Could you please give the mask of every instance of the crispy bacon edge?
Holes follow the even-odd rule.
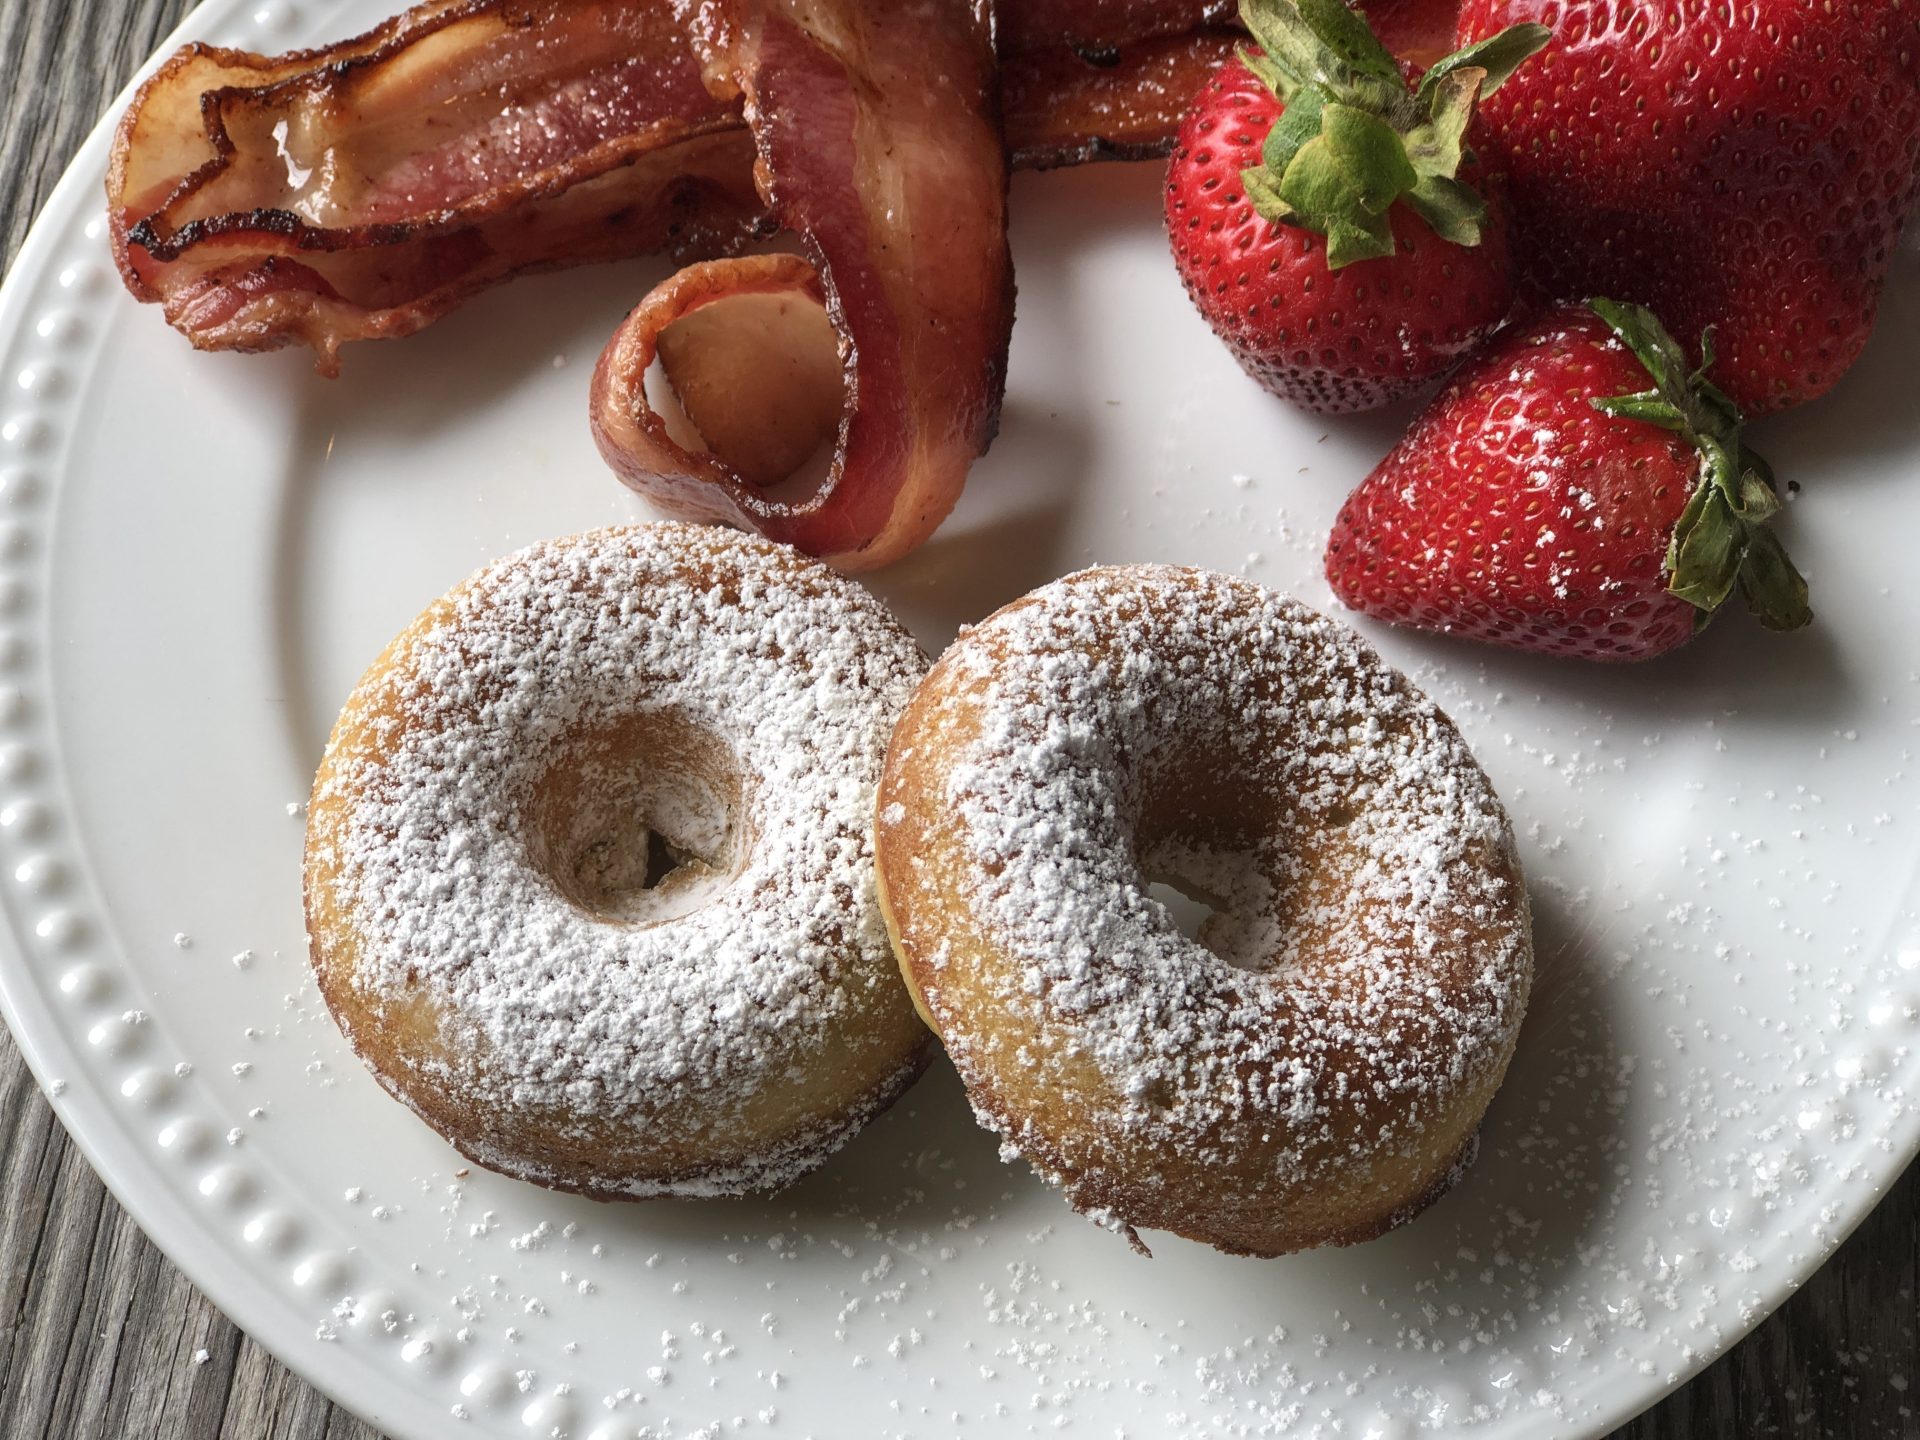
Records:
[[[703,5],[695,26],[715,93],[740,92],[758,152],[757,173],[774,219],[799,238],[808,256],[713,261],[681,271],[642,302],[617,333],[596,369],[591,405],[601,453],[626,483],[677,514],[734,520],[853,572],[882,567],[917,547],[948,514],[997,424],[1013,315],[1013,277],[1005,220],[1007,174],[996,106],[995,63],[985,27],[963,0],[743,0]],[[674,442],[646,397],[645,374],[664,328],[680,315],[733,294],[771,291],[824,305],[840,343],[846,398],[830,471],[808,494],[789,500],[752,484],[716,454],[689,452]]]

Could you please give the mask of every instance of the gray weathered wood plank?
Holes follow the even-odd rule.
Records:
[[[65,1137],[9,1040],[0,1034],[0,1436],[8,1440],[378,1440],[375,1432],[301,1382],[218,1313],[127,1219]],[[1907,1174],[1840,1254],[1756,1333],[1691,1384],[1616,1435],[1616,1440],[1748,1440],[1752,1437],[1920,1437],[1912,1382],[1920,1381],[1920,1171]],[[24,0],[0,6],[0,55],[8,56],[10,92],[0,104],[0,266],[11,262],[32,217],[105,103],[189,6],[186,0]]]

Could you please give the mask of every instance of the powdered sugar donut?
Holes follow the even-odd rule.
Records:
[[[479,1163],[555,1187],[608,1196],[727,1194],[778,1186],[818,1164],[918,1075],[931,1046],[897,974],[876,904],[869,817],[888,733],[926,667],[917,644],[866,590],[788,549],[714,528],[656,525],[599,531],[538,545],[488,566],[429,608],[382,654],[346,704],[314,784],[306,843],[306,895],[312,964],[329,1006],[379,1081]]]
[[[1529,911],[1505,811],[1450,720],[1349,630],[1291,600],[1229,576],[1163,566],[1082,571],[1013,603],[961,637],[935,667],[896,729],[879,792],[876,831],[882,897],[904,972],[924,1015],[951,1053],[979,1116],[1083,1211],[1121,1230],[1161,1227],[1233,1252],[1266,1255],[1374,1237],[1442,1194],[1470,1156],[1483,1113],[1509,1063],[1532,979]],[[1166,880],[1215,907],[1191,940],[1149,889]]]

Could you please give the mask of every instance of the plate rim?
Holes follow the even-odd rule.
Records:
[[[26,1064],[63,1128],[109,1192],[153,1243],[231,1322],[328,1399],[379,1428],[425,1435],[444,1428],[448,1414],[437,1405],[439,1378],[409,1388],[405,1375],[357,1346],[326,1347],[312,1337],[286,1284],[270,1281],[263,1265],[233,1266],[234,1242],[218,1240],[210,1212],[192,1207],[173,1181],[150,1187],[135,1184],[144,1175],[163,1173],[154,1154],[133,1142],[125,1110],[115,1108],[103,1090],[107,1080],[77,1044],[72,1023],[55,1009],[23,931],[20,902],[8,896],[0,904],[0,1011]],[[250,0],[199,0],[118,92],[75,153],[35,216],[0,289],[0,348],[15,345],[69,228],[90,218],[86,192],[100,190],[114,126],[140,84],[173,49],[241,16]],[[1592,1415],[1551,1433],[1572,1440],[1603,1436],[1660,1403],[1738,1345],[1818,1271],[1881,1203],[1920,1154],[1920,1107],[1909,1107],[1904,1128],[1895,1125],[1888,1165],[1876,1167],[1871,1194],[1796,1261],[1776,1263],[1760,1305],[1671,1374],[1644,1388],[1626,1384],[1622,1401],[1595,1400]],[[1496,1420],[1477,1433],[1540,1435],[1537,1416],[1521,1413]],[[69,1070],[87,1080],[56,1092],[57,1062],[71,1060]],[[1622,1359],[1594,1371],[1629,1381],[1636,1378]],[[120,946],[108,944],[105,957],[123,968],[128,962]],[[328,14],[347,8],[351,0],[325,0]],[[44,574],[52,576],[52,559],[42,558]],[[50,470],[64,476],[66,456]],[[57,750],[59,728],[49,726]]]

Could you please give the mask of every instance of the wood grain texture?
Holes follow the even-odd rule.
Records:
[[[218,1313],[126,1218],[64,1135],[8,1038],[0,1034],[0,1436],[8,1440],[378,1440],[375,1432],[298,1380]],[[1902,1179],[1841,1253],[1750,1338],[1692,1383],[1616,1435],[1615,1440],[1827,1440],[1831,1437],[1920,1437],[1920,1170]],[[0,6],[0,55],[9,59],[7,90],[0,104],[0,264],[10,264],[33,216],[106,102],[188,8],[186,0],[16,0]]]

